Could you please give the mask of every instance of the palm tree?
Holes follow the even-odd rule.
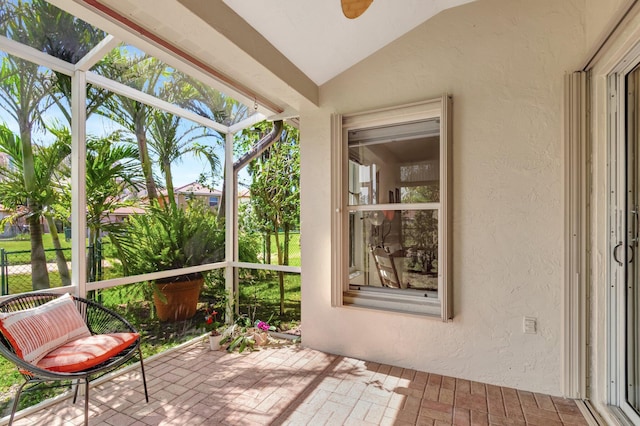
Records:
[[[7,111],[18,124],[21,157],[24,186],[29,194],[34,194],[37,190],[36,175],[31,137],[35,126],[41,123],[41,115],[51,105],[55,76],[49,71],[42,71],[34,64],[8,54],[2,60],[2,65],[0,69],[0,101]],[[36,216],[32,215],[26,218],[30,228],[32,279],[33,289],[46,288],[50,287],[42,236],[42,229]],[[37,200],[28,198],[25,202],[31,211],[41,211],[42,207]]]
[[[29,4],[24,2],[18,10],[20,14],[24,16],[24,20],[35,23],[28,28],[30,38],[39,41],[30,43],[31,46],[39,49],[43,52],[72,64],[76,64],[81,59],[95,46],[107,36],[105,32],[56,7],[44,0],[32,0]],[[71,78],[67,75],[55,71],[56,78],[56,90],[60,96],[54,98],[67,122],[71,124],[70,104],[71,94]],[[87,116],[91,115],[112,93],[99,87],[87,85]],[[108,56],[95,66],[99,72],[105,67],[111,67]],[[61,102],[66,99],[66,105]]]
[[[157,199],[157,190],[153,174],[151,161],[148,150],[147,132],[150,119],[153,112],[152,108],[142,103],[122,95],[115,95],[109,99],[99,108],[97,112],[111,119],[135,135],[138,149],[140,163],[144,178],[148,197],[150,201]],[[161,79],[169,77],[169,72],[166,65],[152,57],[126,56],[121,55],[115,64],[122,72],[119,80],[132,87],[150,94],[156,94]]]
[[[69,86],[69,78],[44,69],[35,64],[7,54],[2,60],[0,71],[0,101],[6,110],[15,120],[19,128],[19,132],[21,167],[26,194],[31,196],[37,193],[38,188],[32,140],[32,132],[42,125],[42,115],[54,102],[61,106],[60,111],[70,119],[69,113],[60,103],[60,91]],[[26,45],[75,63],[81,57],[100,39],[104,37],[104,33],[41,0],[26,1],[18,0],[14,2],[2,2],[0,9],[0,34]],[[30,231],[31,249],[32,285],[34,289],[49,288],[49,282],[42,236],[43,232],[38,215],[28,215],[27,219]],[[40,205],[37,198],[28,198],[23,201],[31,212],[44,212],[46,205]],[[60,246],[55,227],[50,226],[55,247]],[[61,274],[67,265],[59,250],[58,257]]]
[[[141,185],[141,175],[138,160],[138,151],[136,147],[130,144],[117,143],[121,140],[120,132],[116,132],[106,137],[98,138],[92,137],[88,140],[86,157],[87,161],[86,185],[87,199],[87,225],[89,229],[89,242],[95,248],[102,230],[110,226],[104,220],[107,215],[120,207],[131,206],[133,202],[127,199],[126,189],[137,191]]]
[[[233,99],[226,96],[217,90],[195,79],[176,71],[174,80],[183,94],[177,103],[181,106],[201,116],[226,125],[230,126],[243,120],[251,115],[247,106]],[[222,140],[225,135],[221,135]]]
[[[0,166],[0,175],[3,179],[3,183],[0,187],[0,201],[15,213],[9,219],[14,220],[18,217],[26,217],[31,228],[35,222],[40,230],[40,218],[46,218],[51,233],[57,237],[57,231],[52,206],[59,200],[62,189],[62,181],[68,181],[68,168],[64,167],[65,159],[71,154],[71,146],[68,141],[58,140],[48,146],[35,146],[33,153],[34,181],[35,190],[26,186],[24,176],[23,144],[19,136],[13,134],[4,123],[0,128],[0,152],[11,156],[12,162],[9,166]],[[56,252],[56,258],[58,269],[63,285],[71,285],[70,276],[59,238],[52,238]],[[40,282],[32,282],[33,289],[48,288],[43,286]],[[48,282],[48,272],[46,276]]]
[[[86,147],[86,170],[85,174],[87,219],[87,226],[89,230],[89,245],[95,247],[101,232],[108,225],[104,220],[107,215],[118,208],[133,205],[132,201],[127,199],[126,189],[131,189],[135,190],[139,189],[141,176],[137,160],[138,152],[135,146],[123,139],[121,130],[104,137],[88,136]],[[65,126],[50,130],[56,137],[58,143],[67,144],[71,142],[71,133]],[[67,182],[65,189],[68,198],[70,198],[71,189]]]
[[[200,145],[192,144],[195,140],[212,135],[201,126],[193,126],[184,130],[182,118],[173,114],[160,111],[155,111],[151,116],[149,128],[150,139],[148,140],[150,150],[158,159],[165,181],[169,202],[174,208],[176,206],[171,165],[179,160],[185,154],[191,151],[199,152],[203,149]]]
[[[251,113],[247,106],[233,99],[226,96],[215,89],[199,81],[180,73],[176,73],[175,78],[177,85],[181,88],[183,96],[177,103],[186,109],[190,110],[199,115],[220,123],[230,126],[239,122],[250,116]],[[211,167],[212,177],[215,176],[219,161],[212,147],[198,147],[195,152],[207,159]],[[223,180],[221,200],[218,206],[218,219],[220,220],[224,217],[226,198],[226,184],[223,182],[227,179],[226,172],[223,172]],[[218,142],[223,143],[225,135],[219,134]]]

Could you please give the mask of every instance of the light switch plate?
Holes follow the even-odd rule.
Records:
[[[537,332],[537,319],[534,317],[524,317],[523,320],[523,332],[526,334],[536,334]]]

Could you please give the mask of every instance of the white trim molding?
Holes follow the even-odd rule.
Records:
[[[564,105],[565,186],[565,227],[564,231],[565,261],[565,273],[563,299],[563,375],[562,380],[563,392],[566,397],[582,399],[587,397],[587,372],[588,338],[587,330],[588,270],[587,262],[588,256],[588,190],[589,186],[588,159],[589,148],[587,107],[588,103],[588,80],[586,72],[574,72],[565,76]]]
[[[452,97],[445,93],[440,98],[375,110],[341,115],[336,114],[332,118],[331,180],[332,198],[332,307],[362,307],[390,311],[433,316],[447,323],[453,319],[453,252],[452,225],[453,221],[452,172]],[[381,127],[427,120],[438,122],[439,154],[439,202],[411,203],[382,203],[349,205],[345,188],[348,177],[347,135],[349,131]],[[368,286],[350,285],[346,246],[349,233],[347,216],[351,212],[366,212],[382,210],[432,210],[438,214],[438,291],[431,294],[412,290],[375,288]]]

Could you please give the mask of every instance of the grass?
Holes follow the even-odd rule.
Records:
[[[23,234],[23,235],[10,239],[0,239],[0,249],[4,249],[7,251],[31,251],[30,239],[28,234]],[[43,234],[43,243],[45,250],[50,249],[54,249],[51,234]],[[71,242],[64,239],[64,234],[59,234],[61,246],[64,248],[71,248]]]
[[[289,266],[301,266],[300,233],[291,233],[289,241]],[[278,264],[277,248],[275,239],[275,235],[271,235],[271,249],[270,264]],[[284,239],[284,233],[280,233],[279,238],[282,246]]]
[[[32,291],[31,273],[13,273],[15,274],[10,274],[8,278],[9,294],[17,294]],[[120,277],[123,276],[121,269],[117,268],[103,268],[103,280]],[[60,275],[56,272],[49,272],[50,288],[60,287],[62,284]]]
[[[284,312],[281,316],[279,311],[280,301],[278,273],[269,271],[254,271],[242,270],[240,274],[239,297],[239,307],[240,313],[248,316],[252,321],[259,320],[268,321],[271,317],[271,325],[284,328],[289,328],[300,321],[301,283],[299,274],[284,274],[285,297],[284,302]]]

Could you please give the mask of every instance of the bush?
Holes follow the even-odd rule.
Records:
[[[110,238],[117,250],[119,258],[123,264],[125,272],[131,275],[176,269],[224,260],[224,228],[220,227],[216,216],[206,206],[193,202],[183,209],[170,206],[160,206],[156,204],[150,206],[146,214],[132,216],[126,225],[117,231],[110,233]]]

